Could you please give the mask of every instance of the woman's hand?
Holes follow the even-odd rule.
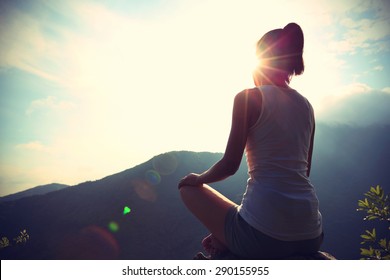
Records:
[[[179,184],[178,185],[179,190],[181,187],[185,185],[188,186],[199,186],[203,184],[199,182],[199,179],[200,175],[195,173],[191,173],[189,174],[180,180]]]

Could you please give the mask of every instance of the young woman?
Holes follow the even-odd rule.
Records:
[[[304,37],[300,26],[294,23],[290,23],[282,29],[276,29],[268,32],[258,41],[256,53],[259,60],[259,65],[253,75],[256,87],[239,92],[234,100],[231,130],[225,153],[222,159],[202,174],[191,173],[182,179],[179,184],[181,197],[187,207],[211,232],[202,242],[205,249],[211,256],[228,250],[241,258],[250,259],[275,259],[286,258],[296,254],[303,255],[317,252],[322,242],[322,223],[316,193],[309,179],[315,126],[313,109],[308,100],[288,85],[292,76],[302,74],[304,70],[303,56]],[[245,149],[246,153],[249,177],[246,190],[240,205],[234,203],[206,184],[220,181],[234,174],[238,169]]]

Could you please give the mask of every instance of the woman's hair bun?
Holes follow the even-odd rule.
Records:
[[[286,39],[289,40],[290,48],[293,49],[298,52],[303,52],[304,42],[304,37],[303,32],[301,28],[298,24],[294,23],[288,23],[283,29],[284,36],[286,36]]]
[[[291,72],[297,75],[302,74],[304,70],[304,65],[302,55],[303,55],[304,41],[304,37],[303,32],[301,28],[298,24],[294,23],[288,23],[283,29],[283,35],[285,43],[286,49],[285,51],[289,61],[288,63],[289,67],[288,67]]]

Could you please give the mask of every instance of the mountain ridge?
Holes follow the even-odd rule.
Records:
[[[3,235],[12,236],[22,227],[26,228],[31,237],[23,250],[12,252],[11,248],[6,248],[0,252],[1,257],[3,253],[7,258],[44,259],[77,259],[102,258],[114,259],[118,258],[131,259],[138,258],[145,259],[164,258],[187,254],[186,258],[192,257],[194,248],[199,246],[199,240],[193,242],[193,250],[188,250],[184,247],[170,252],[170,247],[163,242],[158,246],[165,249],[156,253],[156,242],[150,244],[150,250],[143,250],[149,244],[141,244],[132,241],[141,239],[154,240],[160,235],[170,232],[173,224],[185,223],[187,229],[195,224],[195,231],[204,231],[198,223],[185,221],[182,217],[177,219],[172,213],[187,213],[179,198],[177,190],[177,177],[183,176],[191,171],[200,172],[209,167],[209,162],[213,162],[219,159],[221,154],[205,153],[200,154],[189,152],[170,152],[153,158],[145,163],[93,182],[85,182],[66,189],[41,196],[25,198],[0,204],[0,224],[6,225]],[[170,160],[174,159],[181,164],[170,173],[165,172],[158,181],[157,174],[150,171],[156,170],[154,164],[160,157],[166,157]],[[137,253],[127,252],[119,253],[118,246],[137,249]],[[122,229],[116,232],[110,232],[109,227],[113,222]],[[157,214],[161,216],[163,212],[169,223],[159,223]],[[131,213],[126,217],[122,213],[125,206],[131,207]],[[105,248],[108,250],[87,254],[97,247]],[[196,163],[188,166],[187,161]],[[128,234],[133,237],[128,240]],[[153,256],[148,255],[153,251]]]
[[[0,197],[0,203],[4,202],[5,201],[9,201],[16,200],[21,198],[26,197],[37,195],[43,195],[50,192],[55,191],[57,191],[71,186],[69,185],[58,183],[51,183],[49,184],[41,185],[31,188],[15,193],[7,195]]]

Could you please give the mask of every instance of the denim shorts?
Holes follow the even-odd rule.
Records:
[[[295,255],[308,255],[316,253],[319,249],[323,240],[323,234],[316,238],[307,240],[293,241],[284,241],[273,238],[259,231],[251,226],[239,215],[237,206],[233,206],[228,212],[225,219],[225,240],[230,251],[238,257],[242,259],[283,259],[291,257]]]

